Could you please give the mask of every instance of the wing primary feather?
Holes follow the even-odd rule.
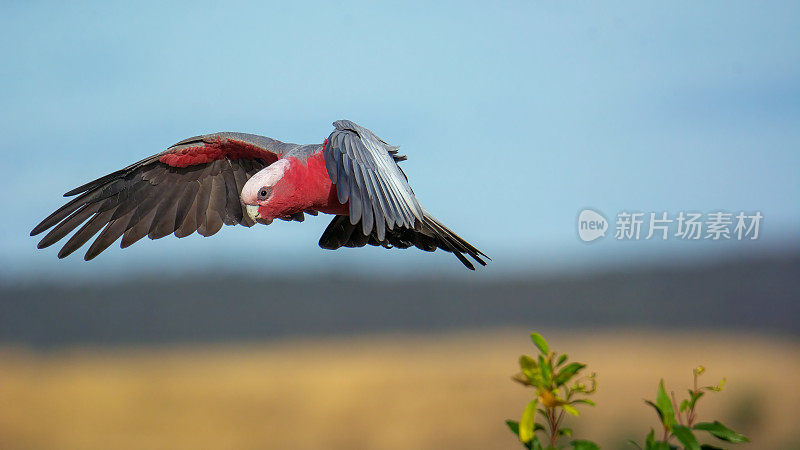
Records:
[[[85,255],[84,259],[88,261],[94,258],[106,249],[124,233],[127,228],[131,218],[134,214],[134,210],[130,210],[126,215],[110,221],[100,234],[94,241],[87,251]]]
[[[378,230],[378,236],[381,241],[383,241],[385,236],[385,228],[388,222],[392,222],[392,220],[389,216],[389,213],[385,198],[379,187],[379,183],[376,181],[375,176],[372,171],[365,171],[364,175],[369,179],[368,186],[374,197],[373,200],[373,205],[376,219],[375,220],[375,225]]]
[[[200,183],[200,187],[196,199],[197,203],[195,209],[196,214],[195,221],[198,226],[197,230],[200,234],[204,234],[200,230],[204,225],[211,193],[211,178],[204,175],[199,181]],[[210,171],[210,168],[206,168],[206,171]]]
[[[414,227],[414,223],[411,212],[406,203],[403,199],[402,196],[393,185],[389,184],[385,184],[391,191],[393,197],[395,201],[397,206],[401,212],[401,216],[403,221],[403,226],[410,229]]]
[[[148,234],[151,225],[155,217],[156,211],[156,207],[152,207],[141,216],[138,209],[132,218],[128,228],[123,235],[123,238],[120,245],[121,248],[126,248],[139,240]],[[137,215],[140,219],[136,220]]]
[[[372,205],[370,201],[369,191],[367,191],[365,181],[362,174],[363,168],[356,165],[353,166],[353,171],[355,175],[355,184],[362,202],[361,219],[363,233],[368,236],[372,232],[373,222]]]
[[[148,164],[155,162],[162,154],[155,154],[147,157],[128,166],[80,186],[69,191],[64,194],[64,197],[67,197],[94,190],[99,187],[107,185],[108,183],[125,176],[137,169]]]
[[[241,202],[239,197],[239,193],[234,176],[234,170],[230,161],[226,160],[226,166],[222,173],[225,190],[225,209],[223,221],[225,225],[234,225],[240,222],[242,213]]]
[[[239,223],[244,226],[249,227],[253,226],[255,223],[246,212],[245,207],[241,202],[241,192],[244,185],[249,178],[249,176],[245,170],[241,165],[235,165],[233,174],[236,182],[237,198],[238,204],[239,202],[240,216]]]
[[[387,201],[393,212],[393,217],[394,221],[397,226],[405,226],[406,223],[404,211],[400,206],[400,203],[391,186],[386,185],[380,177],[376,180],[379,182],[383,190],[386,194]]]
[[[159,193],[161,192],[151,190],[147,195],[137,206],[134,214],[131,219],[131,224],[136,224],[146,215],[152,210],[155,210],[157,205],[160,203]]]
[[[388,195],[388,197],[392,202],[398,214],[397,222],[402,224],[408,228],[413,228],[413,221],[411,212],[404,197],[400,192],[402,188],[398,186],[397,180],[393,180],[393,172],[388,162],[380,159],[382,169],[376,172],[379,181]]]
[[[141,193],[147,189],[145,188],[150,186],[149,182],[140,179],[136,182],[128,190],[124,191],[124,195],[119,195],[117,199],[118,203],[118,206],[111,218],[111,221],[128,214],[131,211],[137,208],[140,203],[138,197],[147,198]]]
[[[332,141],[332,134],[326,141],[323,147],[323,155],[326,166],[326,169],[331,180],[335,182],[338,178],[338,167],[332,146],[331,139]]]
[[[352,176],[353,170],[351,166],[352,162],[348,159],[347,161],[343,156],[343,166],[348,173],[348,177],[351,180],[350,185],[349,203],[350,221],[353,225],[357,224],[361,219],[362,210],[361,209],[363,204],[361,198],[358,185]]]
[[[194,202],[199,188],[199,183],[196,181],[192,181],[185,184],[182,195],[177,199],[175,222],[176,230],[184,223],[190,208]]]
[[[385,239],[386,229],[386,224],[385,219],[383,213],[381,209],[378,205],[374,204],[375,228],[378,240],[382,243]]]
[[[344,132],[340,134],[340,144],[350,158],[359,164],[363,164],[363,156],[361,151],[359,151],[358,144],[359,140],[358,136],[354,133],[348,133]]]
[[[48,247],[61,239],[85,221],[89,217],[97,212],[99,205],[95,204],[96,205],[84,205],[79,209],[73,213],[49,232],[45,236],[38,244],[36,247],[40,249]]]
[[[80,186],[69,191],[63,194],[64,197],[68,197],[84,193],[106,184],[110,181],[112,181],[127,173],[127,169],[121,169]]]
[[[93,236],[106,224],[113,213],[113,209],[98,213],[97,213],[84,224],[67,242],[58,253],[58,258],[64,258],[81,246]]]
[[[191,203],[187,210],[185,218],[174,234],[177,238],[182,238],[190,235],[196,231],[198,227],[196,218],[197,214],[196,210],[198,206],[198,196],[196,193],[192,198]],[[199,182],[194,182],[198,184],[195,192],[199,192]]]
[[[218,232],[222,228],[226,196],[224,180],[217,176],[213,176],[209,178],[211,184],[210,193],[205,219],[202,225],[197,231],[204,236],[210,236]]]
[[[362,193],[362,201],[363,205],[362,210],[362,228],[363,234],[368,236],[371,234],[374,224],[374,219],[373,215],[372,206],[369,201],[368,196]]]
[[[166,236],[174,232],[176,228],[178,201],[184,190],[171,186],[160,189],[167,191],[157,208],[157,211],[152,225],[148,233],[149,239],[158,239]]]
[[[349,167],[350,161],[348,156],[342,153],[338,147],[334,150],[336,159],[339,164],[338,178],[336,183],[337,189],[337,197],[340,203],[344,204],[348,202],[351,188],[350,183],[351,185],[352,174]]]
[[[73,199],[58,209],[43,220],[31,231],[30,235],[34,236],[53,226],[74,212],[79,208],[92,201],[100,192],[90,192]]]

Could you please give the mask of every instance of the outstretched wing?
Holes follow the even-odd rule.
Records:
[[[486,264],[482,257],[489,258],[445,226],[431,215],[420,205],[397,162],[404,160],[404,156],[397,155],[397,147],[390,146],[369,130],[347,120],[341,120],[333,123],[335,129],[324,143],[324,154],[328,176],[335,182],[339,203],[349,203],[349,217],[336,216],[321,237],[319,245],[327,249],[335,249],[342,246],[359,247],[367,244],[388,247],[406,248],[413,246],[428,251],[440,249],[453,253],[467,268],[474,270],[474,266],[464,255],[468,255],[481,265]]]
[[[335,129],[324,143],[324,153],[327,172],[336,185],[338,201],[343,204],[349,202],[349,215],[351,224],[355,225],[361,222],[363,234],[368,237],[374,228],[378,238],[382,241],[385,237],[386,226],[391,230],[396,226],[414,229],[422,219],[422,210],[404,174],[395,161],[405,158],[395,156],[398,148],[389,145],[369,130],[347,120],[340,120],[333,123]]]
[[[186,139],[157,154],[67,192],[65,196],[77,196],[46,218],[31,231],[32,236],[52,228],[38,244],[38,248],[48,247],[63,238],[78,226],[84,224],[66,243],[58,254],[59,259],[69,255],[102,230],[85,255],[86,260],[92,259],[122,236],[121,247],[125,248],[145,236],[157,239],[173,233],[178,237],[186,237],[195,231],[204,236],[214,235],[225,224],[250,226],[254,223],[243,208],[239,197],[242,187],[250,176],[279,159],[289,144],[260,136],[241,133],[223,132]]]

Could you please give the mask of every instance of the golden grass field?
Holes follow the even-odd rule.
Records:
[[[532,392],[511,381],[520,353],[534,353],[527,330],[497,330],[437,335],[385,335],[243,344],[94,349],[86,348],[41,352],[7,347],[0,351],[0,449],[522,449],[503,424],[506,418],[518,419]],[[744,449],[798,449],[800,409],[800,349],[796,340],[732,334],[665,333],[627,330],[577,334],[546,333],[552,349],[565,352],[598,373],[597,408],[584,407],[582,416],[570,423],[578,437],[592,438],[607,448],[634,448],[622,444],[628,438],[642,439],[656,418],[641,399],[654,397],[660,376],[680,397],[691,382],[691,368],[702,363],[709,369],[703,378],[710,383],[727,376],[726,389],[703,400],[700,407],[700,418],[717,418],[750,436],[754,443],[736,447]]]

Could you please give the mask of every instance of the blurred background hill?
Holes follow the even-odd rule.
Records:
[[[27,283],[0,286],[0,341],[45,349],[78,345],[128,345],[190,343],[397,332],[441,332],[488,328],[541,326],[557,328],[596,329],[616,328],[734,330],[797,337],[800,312],[800,251],[779,254],[731,258],[714,263],[686,264],[544,277],[532,275],[476,280],[450,277],[398,276],[363,276],[328,273],[290,276],[248,275],[218,273],[136,277],[104,281]]]

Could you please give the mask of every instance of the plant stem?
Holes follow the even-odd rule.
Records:
[[[680,407],[677,402],[676,399],[674,391],[671,391],[671,395],[673,404],[673,407],[678,407],[678,410],[676,415],[678,421],[680,425],[683,425],[683,421],[682,416],[683,414],[681,410],[680,412]]]
[[[691,428],[695,419],[695,409],[697,402],[694,402],[690,410],[687,415],[687,422],[689,427]],[[694,372],[694,385],[693,395],[697,395],[699,393],[698,386],[698,374]]]

